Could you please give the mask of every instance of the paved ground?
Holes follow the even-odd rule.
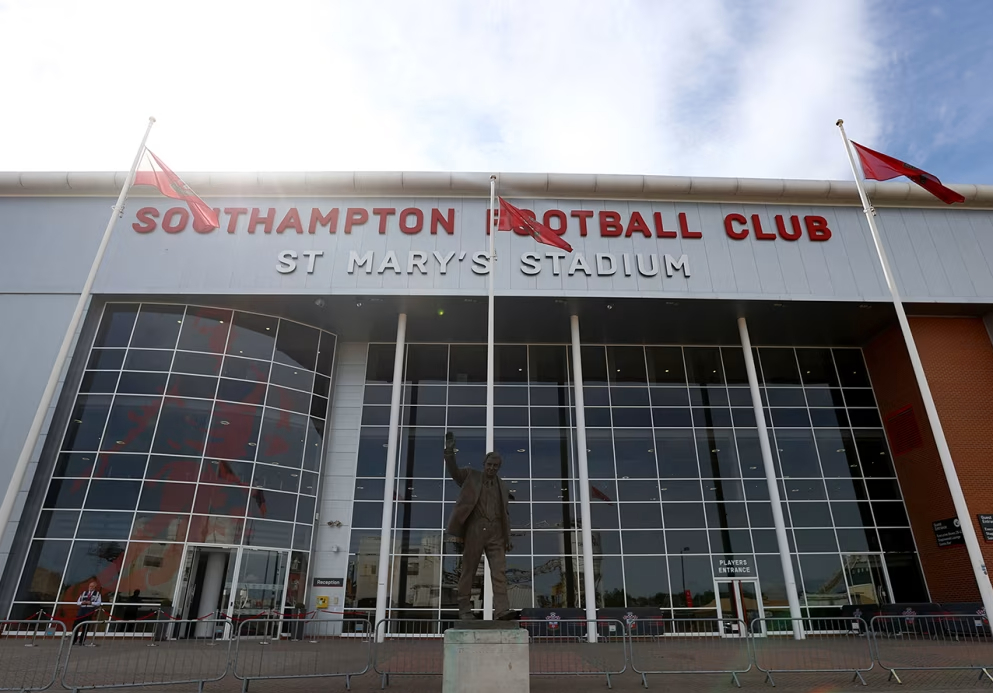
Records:
[[[641,677],[630,669],[630,660],[643,670],[682,671],[708,669],[738,669],[742,689],[773,690],[752,663],[753,658],[767,668],[823,667],[870,667],[869,641],[863,637],[832,637],[797,642],[771,638],[755,640],[755,652],[749,652],[749,641],[717,638],[653,639],[634,640],[629,653],[622,642],[594,644],[557,639],[537,640],[531,645],[531,690],[535,693],[581,693],[607,690],[605,671],[620,671],[628,660],[627,671],[611,676],[613,691],[643,691]],[[328,638],[315,641],[261,643],[258,639],[227,642],[168,641],[151,648],[149,639],[124,638],[99,640],[97,647],[62,647],[59,670],[54,687],[101,686],[126,683],[139,686],[156,680],[220,679],[206,684],[206,692],[237,693],[243,683],[232,674],[274,676],[292,672],[326,673],[364,670],[370,658],[370,643],[354,638]],[[831,692],[879,690],[950,691],[993,691],[993,683],[972,671],[901,671],[902,685],[887,680],[888,672],[877,664],[863,675],[869,688],[852,679],[852,673],[774,674],[776,690]],[[410,674],[442,671],[442,644],[439,639],[407,639],[388,642],[374,653],[374,667],[381,671],[393,671],[387,690],[397,693],[442,691],[441,676],[414,676]],[[0,639],[0,690],[42,687],[52,679],[61,650],[59,641],[40,639],[31,648],[23,638]],[[993,642],[928,643],[891,639],[878,642],[881,659],[898,664],[928,663],[939,666],[968,661],[993,661]],[[681,691],[736,691],[730,675],[666,673],[648,676],[649,689]],[[252,693],[330,691],[346,690],[344,678],[276,679],[253,681],[250,686]],[[372,669],[351,679],[351,690],[363,692],[380,691],[381,677]],[[149,687],[153,692],[196,691],[196,683]],[[537,672],[583,671],[585,675],[533,675]]]

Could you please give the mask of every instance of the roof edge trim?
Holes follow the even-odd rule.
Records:
[[[724,202],[861,205],[853,181],[627,175],[498,173],[498,191],[507,197],[566,199],[570,198]],[[428,196],[489,197],[489,173],[456,172],[191,172],[179,174],[202,196],[248,197],[259,196],[313,197]],[[124,172],[0,172],[0,196],[117,196],[125,178]],[[993,185],[950,185],[967,199],[964,205],[946,206],[924,190],[908,182],[867,182],[866,187],[872,203],[881,207],[993,208]]]

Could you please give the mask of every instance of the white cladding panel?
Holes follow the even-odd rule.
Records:
[[[6,327],[0,330],[0,387],[4,404],[0,409],[0,488],[6,492],[38,403],[50,375],[76,303],[76,297],[61,295],[26,295],[0,294],[0,324]],[[2,572],[24,502],[54,409],[54,403],[47,415],[41,438],[35,448],[32,462],[24,479],[12,520],[5,529],[0,526],[0,572]]]
[[[222,228],[207,234],[195,233],[190,226],[174,234],[162,230],[163,216],[180,205],[160,198],[133,198],[119,223],[96,284],[95,293],[132,294],[336,294],[480,295],[486,291],[485,261],[472,259],[487,250],[485,198],[258,198],[209,201],[222,210],[237,207],[246,209],[229,234],[230,214],[221,212]],[[865,219],[858,208],[757,204],[582,200],[557,200],[512,200],[542,217],[547,210],[564,211],[568,226],[564,237],[576,250],[571,255],[510,232],[497,234],[496,292],[500,295],[611,296],[796,300],[888,300]],[[880,209],[879,224],[906,301],[993,302],[993,214],[982,209]],[[60,293],[78,290],[104,226],[110,199],[82,198],[0,198],[0,227],[6,252],[0,255],[0,291],[19,293]],[[823,216],[832,234],[828,241],[812,241],[805,228],[800,240],[757,240],[751,218],[757,214],[765,233],[776,233],[776,215],[782,215],[788,232],[792,217]],[[400,231],[400,211],[416,207],[423,215],[423,230],[413,235]],[[620,237],[601,236],[599,213],[616,211],[625,230]],[[657,238],[654,218],[660,214],[666,232],[679,231],[679,214],[685,215],[687,231],[702,233],[700,237]],[[314,208],[323,214],[339,209],[335,234],[319,224],[314,235],[307,232]],[[729,214],[747,218],[750,234],[744,240],[731,239],[724,228]],[[272,233],[247,232],[252,208],[264,215],[273,209]],[[454,215],[454,233],[431,231],[432,210]],[[155,229],[144,234],[134,230],[139,209],[156,209]],[[298,210],[303,233],[274,231],[292,209]],[[366,210],[369,220],[344,233],[349,209]],[[579,219],[570,213],[588,211],[587,236],[580,236]],[[643,218],[651,238],[630,229],[633,218]],[[379,207],[395,209],[380,233]],[[279,261],[283,253],[296,259],[294,271]],[[309,260],[305,252],[322,253]]]

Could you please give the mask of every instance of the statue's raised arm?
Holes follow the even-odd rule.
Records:
[[[455,438],[453,433],[447,431],[445,438],[444,458],[447,472],[452,479],[461,487],[469,473],[468,468],[459,468],[456,461]]]

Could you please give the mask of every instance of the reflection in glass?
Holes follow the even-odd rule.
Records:
[[[711,606],[714,601],[714,583],[710,558],[705,556],[679,555],[669,557],[668,561],[671,589],[671,602],[674,607],[702,607]]]
[[[72,538],[76,528],[79,516],[79,512],[73,511],[42,511],[34,536],[49,538]]]
[[[789,348],[760,348],[758,351],[765,383],[771,385],[800,385],[801,381],[797,363],[797,358],[794,350]]]
[[[90,484],[84,507],[88,509],[117,510],[134,510],[138,500],[138,495],[141,485],[141,481],[93,480]]]
[[[128,547],[124,560],[118,592],[122,595],[132,595],[136,590],[140,592],[141,601],[155,600],[160,601],[172,599],[176,581],[181,571],[184,551],[182,544],[132,542]]]
[[[231,310],[201,307],[190,307],[187,311],[179,338],[178,349],[201,352],[223,353],[226,342],[231,321]]]
[[[848,604],[847,591],[842,564],[837,554],[821,555],[806,555],[800,554],[799,559],[802,576],[802,583],[797,584],[801,599],[806,599],[806,604],[810,607]]]
[[[131,533],[131,540],[152,540],[176,542],[185,542],[190,516],[171,513],[156,513],[138,512]]]
[[[821,473],[811,430],[790,430],[776,429],[775,434],[777,447],[773,449],[778,455],[782,477],[820,477]]]
[[[246,542],[265,545],[309,547],[315,507],[335,338],[312,328],[269,317],[212,308],[149,304],[109,304],[105,308],[80,392],[118,392],[117,396],[82,394],[75,402],[43,506],[70,510],[43,510],[35,536],[75,538],[76,542],[32,542],[26,573],[16,599],[70,602],[58,615],[73,619],[75,594],[92,578],[98,581],[110,613],[130,614],[114,605],[144,589],[142,599],[171,597],[185,542],[229,545],[242,543],[246,511],[252,515]],[[267,393],[283,412],[262,412]],[[268,387],[269,374],[285,387]],[[13,608],[19,614],[28,603],[24,600]],[[123,568],[122,588],[117,589],[116,580]],[[232,401],[212,403],[219,387],[219,398]],[[223,363],[226,378],[218,382]]]
[[[115,400],[107,424],[106,430],[101,447],[102,450],[122,452],[147,452],[151,449],[152,435],[162,402],[160,397],[122,396],[118,395]]]
[[[168,376],[168,373],[142,373],[125,371],[120,376],[117,388],[117,393],[132,394],[155,394],[160,395],[165,392],[165,387]]]
[[[185,311],[185,306],[142,304],[130,342],[131,348],[174,349],[176,344]]]
[[[614,432],[614,446],[615,450],[617,475],[619,479],[632,478],[655,478],[659,476],[656,464],[655,443],[651,430],[639,431],[618,430]]]
[[[529,347],[530,383],[563,384],[570,382],[567,347],[562,346],[542,345]]]
[[[112,398],[106,395],[82,395],[77,398],[75,406],[71,414],[62,446],[62,450],[99,450],[99,445],[109,411]]]
[[[164,400],[152,451],[159,453],[181,455],[199,455],[203,453],[212,402],[204,400],[184,399],[168,397]]]
[[[279,548],[289,548],[292,543],[293,524],[267,521],[254,519],[249,519],[245,525],[244,546],[261,546]]]
[[[254,460],[261,420],[262,408],[225,402],[216,403],[210,428],[206,453],[209,457]]]
[[[70,548],[70,541],[36,541],[31,544],[15,599],[19,601],[54,601],[58,598],[61,584],[61,579]]]
[[[534,602],[536,608],[574,608],[579,606],[580,601],[579,594],[580,584],[578,570],[579,561],[577,556],[547,556],[535,555],[534,559],[533,578]]]
[[[275,348],[274,361],[279,363],[312,371],[316,368],[317,355],[320,336],[320,332],[313,328],[292,321],[282,320],[279,325],[279,332]]]
[[[629,556],[624,558],[625,580],[627,591],[627,607],[646,607],[650,606],[665,607],[670,605],[671,598],[667,570],[667,564],[664,556]]]
[[[86,392],[91,393],[112,393],[116,390],[118,381],[120,374],[115,371],[86,371],[83,375],[79,390],[82,393]]]
[[[449,374],[449,383],[486,383],[486,345],[452,345],[450,349]]]
[[[271,317],[248,313],[234,312],[233,323],[228,341],[226,353],[238,356],[267,360],[272,358],[277,325],[277,320]]]
[[[690,385],[724,384],[723,367],[719,348],[713,347],[685,347],[683,351],[687,374],[687,380]]]
[[[93,539],[109,539],[127,540],[130,535],[134,514],[127,512],[100,512],[88,511],[81,514],[79,524],[76,533],[76,538]]]
[[[300,467],[304,449],[307,423],[306,417],[279,410],[266,409],[263,417],[257,461],[291,467]]]
[[[128,345],[134,325],[138,309],[138,304],[108,304],[105,308],[97,334],[94,341],[94,346],[103,346],[124,347]]]
[[[191,520],[189,533],[187,541],[191,543],[232,544],[237,544],[241,542],[243,526],[245,522],[244,518],[228,517],[215,517],[199,515],[194,515]]]
[[[165,483],[154,481],[146,481],[143,486],[138,510],[143,510],[176,513],[189,512],[192,506],[196,488],[194,484],[178,483]]]
[[[220,356],[197,353],[193,353],[178,351],[175,355],[172,366],[173,373],[179,373],[212,376],[216,376],[220,371],[222,360]]]
[[[98,589],[106,599],[115,591],[121,567],[121,560],[125,550],[126,541],[75,541],[71,552],[62,585],[59,601],[75,602],[80,592],[84,590],[90,581],[97,581]]]
[[[248,499],[247,489],[241,488],[233,488],[225,486],[199,485],[193,510],[197,513],[239,516],[244,516]]]
[[[693,431],[680,429],[656,429],[655,434],[656,449],[659,463],[659,475],[668,478],[698,478],[700,473],[697,463],[697,455]]]

